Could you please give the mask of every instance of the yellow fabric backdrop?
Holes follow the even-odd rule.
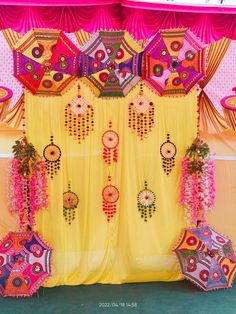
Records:
[[[147,88],[144,89],[145,94],[155,105],[155,127],[146,140],[142,141],[128,128],[128,105],[135,97],[139,90],[138,85],[126,98],[107,99],[95,97],[86,86],[81,85],[81,94],[94,106],[95,114],[95,129],[81,145],[71,138],[64,128],[64,106],[76,96],[76,84],[68,93],[61,97],[38,97],[26,92],[27,134],[29,139],[40,153],[49,142],[50,136],[54,135],[54,143],[60,146],[62,152],[61,169],[54,179],[49,181],[49,208],[40,212],[37,218],[37,228],[54,248],[53,259],[53,275],[46,285],[51,286],[66,284],[116,283],[161,280],[167,281],[180,279],[175,258],[171,251],[184,224],[183,217],[183,210],[178,204],[178,191],[180,172],[180,161],[187,147],[195,137],[196,131],[196,110],[197,94],[195,90],[185,97],[177,98],[159,98]],[[113,129],[119,133],[120,139],[118,163],[111,166],[112,183],[119,188],[120,196],[117,215],[108,224],[102,209],[102,189],[107,183],[108,167],[102,159],[102,147],[101,139],[103,132],[108,129],[108,123],[111,118],[113,125]],[[144,188],[144,180],[148,181],[148,187],[155,192],[157,200],[157,210],[153,216],[148,222],[144,222],[141,218],[137,208],[137,193]],[[166,133],[170,133],[170,138],[177,147],[176,166],[168,177],[163,172],[159,146],[166,140]],[[78,195],[80,200],[75,219],[70,226],[64,221],[62,195],[67,189],[67,185],[70,180],[72,190]]]

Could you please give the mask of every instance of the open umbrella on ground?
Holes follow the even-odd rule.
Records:
[[[81,61],[80,65],[79,76],[85,77],[86,82],[97,96],[103,97],[110,96],[126,96],[132,88],[141,78],[141,48],[132,38],[127,32],[123,31],[116,32],[100,31],[95,34],[82,48]]]
[[[232,247],[231,241],[227,238],[206,225],[198,228],[184,230],[179,241],[174,250],[178,258],[182,273],[186,279],[190,280],[194,284],[206,291],[214,290],[215,289],[228,288],[232,286],[233,281],[236,271],[236,257]]]
[[[38,290],[43,283],[51,274],[51,249],[41,238],[37,232],[29,231],[19,231],[17,232],[10,232],[5,238],[0,241],[0,292],[4,297],[10,296],[21,297],[19,296],[29,297]]]
[[[206,63],[205,50],[203,49],[205,46],[198,38],[187,29],[168,29],[159,31],[146,47],[143,52],[143,66],[142,77],[147,85],[160,95],[183,95],[188,93],[203,77],[205,73]]]
[[[56,95],[60,95],[71,82],[78,76],[79,58],[80,51],[63,32],[58,30],[38,29],[33,29],[20,39],[13,50],[14,56],[14,75],[24,86],[34,94]]]

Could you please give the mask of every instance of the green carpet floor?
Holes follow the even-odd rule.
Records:
[[[112,313],[121,314],[125,313],[148,314],[174,314],[178,313],[189,314],[236,314],[236,285],[231,289],[205,293],[199,290],[186,281],[166,283],[162,282],[115,285],[100,285],[64,286],[52,288],[41,288],[33,298],[29,299],[0,298],[0,314],[93,314],[108,314]]]

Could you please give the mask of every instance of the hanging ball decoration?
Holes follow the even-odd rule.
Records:
[[[160,146],[160,152],[162,159],[162,167],[167,176],[168,175],[169,175],[175,165],[175,158],[177,151],[177,149],[174,143],[170,141],[170,136],[168,132],[167,136],[167,140]]]
[[[52,180],[54,177],[60,169],[60,164],[61,152],[61,148],[60,150],[59,146],[55,145],[53,141],[53,135],[52,137],[51,135],[50,140],[51,143],[45,147],[43,151],[43,155],[45,159],[46,165],[47,174],[49,175]]]
[[[79,202],[79,198],[78,197],[75,193],[71,191],[70,184],[68,184],[68,191],[64,192],[63,195],[63,215],[65,219],[66,222],[70,225],[71,225],[71,223],[75,218],[75,211],[77,207]]]
[[[156,206],[155,201],[156,203],[156,197],[154,192],[147,188],[147,181],[144,182],[145,188],[139,192],[137,197],[138,205],[138,209],[141,214],[141,218],[144,219],[144,220],[146,223],[148,219],[151,218],[156,210]]]

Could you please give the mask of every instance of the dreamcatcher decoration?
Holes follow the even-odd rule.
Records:
[[[119,137],[118,133],[113,130],[112,129],[112,121],[109,121],[109,130],[105,131],[102,136],[103,150],[103,158],[105,163],[109,165],[110,165],[112,161],[115,162],[119,161],[118,160],[118,153]]]
[[[43,153],[44,158],[45,158],[47,174],[51,177],[49,178],[53,179],[54,177],[54,175],[56,175],[60,169],[60,162],[61,154],[61,150],[58,146],[54,144],[53,139],[55,137],[51,136],[50,138],[50,142],[52,142],[44,148]]]
[[[151,218],[156,210],[156,206],[155,201],[156,203],[156,197],[154,192],[147,188],[147,181],[144,182],[145,188],[139,192],[137,197],[138,205],[138,209],[141,214],[141,218],[144,219],[145,222],[147,222],[147,220]]]
[[[70,225],[71,225],[71,223],[75,218],[76,209],[78,205],[79,201],[79,199],[77,195],[73,192],[71,191],[71,187],[69,183],[68,185],[68,191],[64,192],[63,195],[63,215],[65,219],[66,222]]]
[[[107,222],[111,222],[109,221],[113,218],[117,211],[117,203],[119,199],[119,190],[115,186],[111,184],[111,177],[109,174],[108,179],[108,185],[105,186],[102,191],[102,197],[103,203],[102,201],[103,207],[103,211],[105,214],[107,218]]]
[[[65,119],[65,127],[67,131],[68,131],[70,136],[73,136],[75,140],[77,140],[79,144],[80,144],[82,140],[84,140],[86,136],[88,136],[90,132],[94,130],[94,110],[92,106],[81,96],[80,91],[80,87],[78,84],[78,94],[65,108],[65,113],[64,111]]]
[[[169,175],[175,165],[175,158],[177,151],[177,149],[174,143],[170,141],[170,135],[168,132],[167,136],[167,140],[160,146],[160,152],[162,159],[162,167],[167,176],[168,175]]]
[[[128,125],[133,131],[137,133],[141,140],[143,140],[152,129],[154,126],[154,116],[155,112],[154,103],[150,102],[148,98],[144,96],[142,83],[140,83],[140,91],[139,93],[133,101],[129,104],[128,111]]]

